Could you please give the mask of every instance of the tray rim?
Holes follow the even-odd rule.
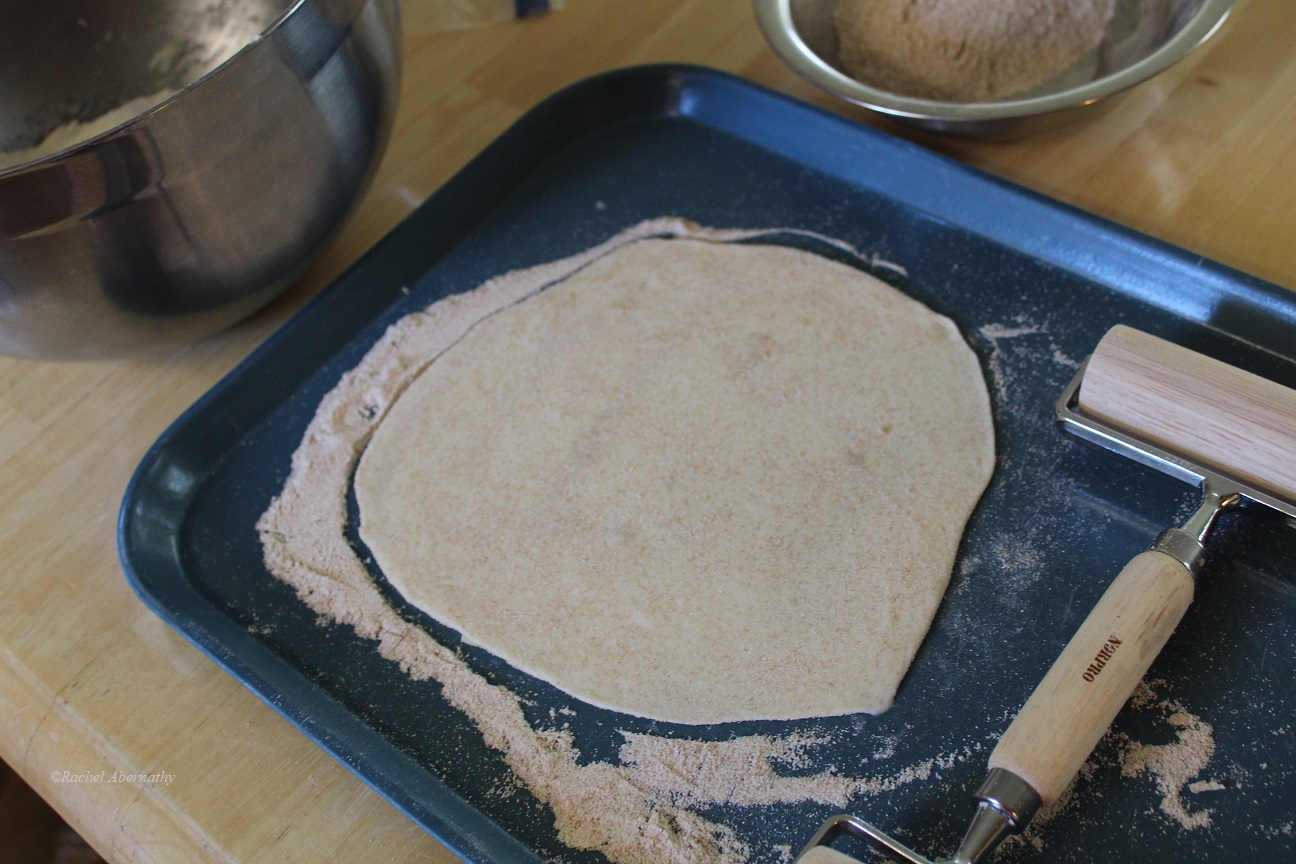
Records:
[[[1164,241],[730,73],[702,66],[667,63],[632,66],[601,73],[559,90],[528,111],[183,412],[151,445],[125,488],[117,523],[118,557],[129,584],[145,605],[275,710],[465,861],[534,864],[544,859],[360,721],[329,694],[215,608],[215,628],[190,614],[194,607],[175,604],[177,592],[207,603],[188,583],[176,549],[172,572],[160,576],[159,561],[141,557],[142,538],[158,529],[178,531],[181,520],[160,523],[137,505],[156,489],[188,503],[208,473],[190,473],[188,487],[166,486],[184,466],[171,460],[178,453],[213,471],[226,450],[384,311],[404,287],[436,265],[494,208],[495,196],[480,194],[483,182],[500,192],[544,166],[544,148],[535,148],[526,163],[514,159],[520,142],[569,144],[618,122],[674,116],[722,131],[782,156],[791,139],[818,135],[855,144],[845,152],[820,146],[820,158],[806,165],[836,178],[850,179],[857,158],[877,150],[915,161],[933,173],[936,188],[951,180],[997,190],[1033,218],[1031,231],[1014,230],[1017,222],[977,219],[979,207],[955,196],[941,197],[928,190],[904,189],[904,203],[1033,258],[1139,298],[1174,315],[1216,330],[1214,299],[1227,294],[1257,337],[1247,343],[1289,360],[1275,338],[1296,328],[1296,293]],[[626,86],[655,91],[659,98],[652,110],[620,110],[611,121],[563,125],[563,108],[580,100],[623,101]],[[387,264],[406,236],[436,237],[435,252],[418,266],[386,274],[386,291],[347,291],[360,275]],[[186,434],[195,419],[217,410],[237,393],[242,423],[230,425],[224,450],[187,450]],[[1115,242],[1126,266],[1117,268],[1108,254],[1061,261],[1051,240],[1064,221],[1066,244],[1098,240],[1109,249]],[[734,94],[799,119],[797,124],[763,123],[757,136]],[[286,349],[320,326],[328,338],[313,340],[316,349],[293,357]],[[271,387],[242,388],[242,383],[271,363],[278,369]],[[1168,270],[1182,276],[1196,290],[1171,292],[1161,287]],[[892,181],[859,183],[853,185],[885,194],[897,191]],[[430,232],[428,223],[443,226],[443,233]],[[347,323],[343,329],[330,325],[338,317]]]

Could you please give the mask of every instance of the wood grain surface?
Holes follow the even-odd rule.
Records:
[[[559,87],[610,68],[655,61],[682,61],[718,67],[868,122],[857,109],[837,104],[789,71],[766,46],[745,0],[566,0],[565,9],[536,18],[453,32],[431,32],[435,0],[407,0],[404,87],[394,137],[371,190],[342,232],[297,284],[266,309],[221,335],[159,357],[88,364],[47,364],[0,358],[0,633],[0,754],[111,862],[280,861],[451,862],[453,856],[145,609],[131,592],[118,565],[113,525],[127,479],[150,444],[176,416],[527,109]],[[1198,54],[1082,124],[1013,143],[972,143],[910,135],[928,147],[1292,289],[1296,287],[1296,255],[1291,214],[1296,205],[1296,53],[1290,50],[1296,7],[1290,0],[1241,0],[1226,27]],[[162,774],[151,783],[93,781],[94,774]]]
[[[1116,428],[1126,430],[1198,466],[1214,469],[1279,499],[1296,501],[1296,392],[1274,382],[1132,328],[1118,324],[1093,349],[1077,399],[1080,410]]]

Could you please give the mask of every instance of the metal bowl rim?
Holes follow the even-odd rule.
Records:
[[[896,117],[915,120],[970,123],[1028,117],[1086,105],[1134,86],[1167,69],[1213,35],[1224,22],[1235,4],[1235,0],[1204,0],[1183,28],[1145,58],[1119,71],[1070,89],[1036,97],[977,103],[951,102],[903,96],[862,83],[833,68],[802,40],[792,21],[790,0],[752,0],[759,25],[776,53],[798,74],[831,93],[855,104]]]
[[[261,47],[298,10],[314,0],[294,0],[282,12],[246,43],[220,63],[170,96],[146,110],[94,136],[76,142],[39,158],[0,169],[0,179],[47,165],[89,148],[102,141],[142,122],[151,115],[174,103],[186,94],[219,75],[232,66],[242,57]]]

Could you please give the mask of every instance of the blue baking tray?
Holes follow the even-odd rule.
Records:
[[[990,385],[997,432],[998,470],[967,531],[950,589],[891,711],[882,715],[680,728],[584,706],[478,651],[463,649],[473,667],[520,694],[538,720],[565,708],[583,756],[615,761],[620,729],[711,740],[811,730],[827,739],[798,770],[882,775],[942,756],[926,777],[852,802],[851,809],[934,856],[951,853],[972,811],[970,799],[994,742],[1119,567],[1196,504],[1193,490],[1061,434],[1051,416],[1053,403],[1083,357],[1113,323],[1124,322],[1296,387],[1296,295],[1267,283],[964,166],[894,137],[710,69],[667,65],[602,74],[558,93],[528,113],[183,415],[151,448],[126,491],[118,530],[121,559],[131,584],[149,607],[464,859],[474,862],[599,862],[603,856],[560,844],[547,808],[524,791],[501,797],[509,769],[432,682],[412,682],[349,629],[324,624],[264,569],[254,523],[284,482],[292,455],[319,400],[398,317],[508,270],[571,255],[647,218],[673,214],[718,227],[791,227],[843,239],[864,251],[874,264],[855,262],[954,320],[979,356]],[[1149,675],[1155,697],[1123,710],[1061,812],[997,854],[1001,861],[1286,862],[1294,860],[1296,783],[1296,594],[1292,580],[1296,532],[1279,520],[1253,513],[1225,516],[1193,607]],[[1209,812],[1210,825],[1189,830],[1161,808],[1167,797],[1147,774],[1122,777],[1124,747],[1176,743],[1175,709],[1211,726],[1214,756],[1179,796],[1191,813]],[[759,862],[783,862],[835,808],[800,803],[759,808],[713,807],[702,813],[732,826]],[[780,242],[815,245],[790,234]]]

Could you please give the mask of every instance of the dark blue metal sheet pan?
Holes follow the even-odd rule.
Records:
[[[491,790],[508,769],[431,682],[413,683],[348,629],[325,626],[264,570],[254,524],[286,477],[290,458],[318,401],[397,317],[504,271],[576,253],[645,218],[674,214],[719,227],[789,226],[840,238],[905,270],[878,265],[875,273],[955,321],[979,355],[991,384],[998,438],[999,469],[968,530],[949,592],[892,710],[881,716],[678,729],[578,705],[572,727],[585,757],[615,760],[619,728],[706,739],[810,729],[830,739],[801,770],[882,776],[944,755],[928,777],[852,802],[852,809],[935,856],[951,852],[971,812],[970,798],[994,741],[1119,567],[1195,504],[1192,490],[1060,434],[1051,417],[1052,404],[1080,360],[1112,323],[1125,322],[1296,387],[1296,295],[963,166],[917,147],[721,73],[692,67],[654,66],[604,74],[558,94],[531,111],[178,420],[149,452],[125,494],[119,543],[126,574],[146,604],[466,860],[477,862],[601,861],[558,843],[549,812],[524,792],[502,799]],[[1296,847],[1296,667],[1296,533],[1279,521],[1253,515],[1226,516],[1192,610],[1151,672],[1156,698],[1124,710],[1065,811],[998,855],[1002,861],[1291,861]],[[1127,743],[1174,744],[1176,708],[1211,726],[1215,751],[1196,788],[1179,790],[1190,812],[1210,811],[1211,826],[1187,830],[1160,809],[1165,796],[1148,775],[1120,776]],[[705,815],[732,825],[761,862],[779,861],[806,840],[833,807],[805,804],[760,808],[712,807]],[[469,661],[524,696],[540,718],[572,700],[476,652]]]

